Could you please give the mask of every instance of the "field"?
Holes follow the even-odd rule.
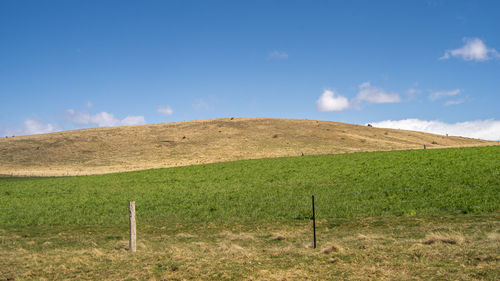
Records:
[[[127,280],[240,279],[265,280],[322,280],[326,279],[377,280],[437,279],[442,280],[499,280],[500,273],[500,146],[472,148],[373,152],[250,160],[102,175],[55,178],[0,178],[0,280],[81,279]],[[128,225],[127,202],[136,201],[138,228],[138,250],[136,254],[127,253]],[[315,195],[318,239],[318,249],[312,249],[311,208],[311,195]]]
[[[0,175],[27,176],[61,176],[98,174],[230,161],[291,156],[332,154],[373,151],[406,150],[410,149],[435,148],[464,147],[498,145],[498,142],[456,137],[401,130],[386,129],[326,121],[289,119],[251,118],[227,118],[223,119],[203,120],[149,125],[91,129],[70,131],[40,135],[0,138]]]

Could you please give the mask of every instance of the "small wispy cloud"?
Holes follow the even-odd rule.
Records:
[[[369,82],[364,82],[357,87],[359,87],[359,91],[357,95],[354,100],[357,103],[365,102],[370,103],[397,103],[401,101],[399,94],[392,92],[388,92],[378,87],[374,86]]]
[[[465,102],[465,99],[459,99],[455,100],[450,100],[444,103],[446,104],[443,105],[448,106],[461,104]]]
[[[169,106],[165,107],[159,107],[157,110],[157,112],[166,116],[169,116],[173,115],[174,112],[173,109]]]
[[[192,104],[192,106],[195,111],[202,112],[211,112],[215,110],[218,106],[220,103],[219,99],[214,96],[206,96],[208,97],[199,98],[195,98]]]
[[[492,58],[500,58],[500,54],[496,50],[492,48],[488,48],[481,39],[477,38],[464,38],[463,40],[465,44],[460,48],[455,49],[451,50],[446,50],[444,55],[438,59],[443,60],[450,59],[451,57],[455,57],[460,58],[464,60],[471,61],[484,61],[488,60]]]
[[[410,98],[412,98],[419,94],[421,91],[417,89],[413,88],[411,88],[407,90],[407,96]]]
[[[374,127],[400,129],[418,131],[444,135],[448,134],[451,135],[490,140],[500,140],[500,121],[491,119],[487,120],[481,120],[453,123],[446,123],[438,121],[430,121],[415,119],[406,119],[402,120],[389,120],[371,123]]]
[[[433,101],[443,98],[450,97],[458,95],[463,91],[459,89],[453,89],[455,90],[445,91],[430,91],[429,98],[432,102]]]
[[[327,89],[328,90],[324,90],[322,94],[316,102],[316,105],[317,111],[322,112],[326,112],[341,111],[345,109],[349,108],[349,102],[347,98],[343,96],[339,95],[338,95],[332,91]]]
[[[281,51],[274,50],[268,54],[268,59],[273,60],[281,60],[288,59],[288,54],[284,52],[279,52]]]

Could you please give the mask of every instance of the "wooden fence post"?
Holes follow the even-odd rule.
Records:
[[[129,247],[129,251],[134,252],[136,252],[136,227],[135,208],[135,201],[130,201],[129,204],[129,222],[130,228]]]

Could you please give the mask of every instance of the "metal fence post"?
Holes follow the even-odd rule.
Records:
[[[313,236],[314,242],[313,247],[316,248],[316,230],[315,213],[315,204],[314,195],[312,195],[312,211],[313,217],[312,215],[313,223]]]

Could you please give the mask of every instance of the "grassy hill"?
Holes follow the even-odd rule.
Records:
[[[326,121],[256,118],[232,118],[136,126],[89,129],[38,135],[4,138],[0,139],[0,175],[37,176],[56,176],[97,174],[229,161],[245,159],[269,158],[287,156],[332,154],[367,151],[421,149],[424,144],[429,148],[464,147],[499,144],[494,142],[458,137],[449,137],[418,132],[377,128]]]
[[[237,280],[431,280],[498,280],[500,276],[500,146],[474,148],[391,151],[250,160],[81,177],[33,178],[0,177],[0,280]],[[127,253],[128,223],[127,203],[130,199],[136,201],[138,229],[138,251],[134,254]],[[316,195],[318,249],[312,249],[311,196]]]

